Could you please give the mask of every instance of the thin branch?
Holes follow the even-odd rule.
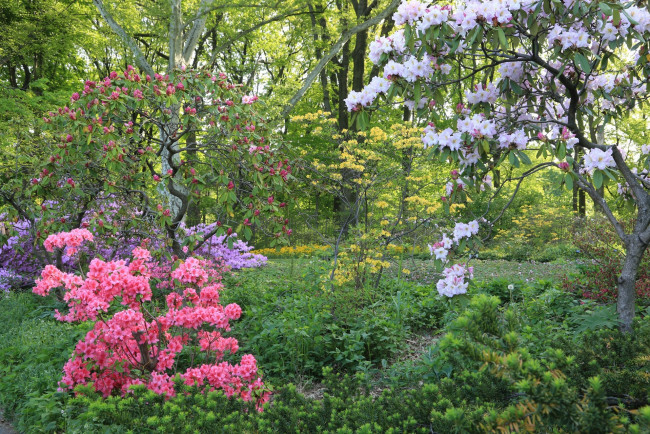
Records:
[[[131,50],[134,55],[137,65],[148,74],[154,75],[153,69],[146,59],[144,55],[137,44],[115,20],[105,7],[102,0],[93,0],[93,3],[109,26],[123,41]]]
[[[285,118],[293,109],[297,103],[311,86],[314,81],[319,75],[321,71],[341,49],[348,41],[352,36],[373,26],[389,16],[398,6],[402,0],[392,0],[388,7],[374,17],[362,23],[343,33],[339,39],[331,48],[327,55],[324,56],[306,78],[303,85],[292,97],[282,111],[280,117]]]

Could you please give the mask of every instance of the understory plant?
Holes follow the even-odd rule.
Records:
[[[578,291],[583,297],[608,302],[615,300],[618,294],[617,281],[623,267],[624,259],[624,249],[615,233],[603,218],[585,219],[576,224],[573,233],[573,242],[579,250],[581,255],[586,261],[580,266],[579,275],[568,276],[564,277],[564,287],[569,290]],[[636,296],[642,301],[647,302],[650,297],[650,255],[646,252],[642,255],[635,285]],[[633,226],[633,221],[621,221],[625,228]]]

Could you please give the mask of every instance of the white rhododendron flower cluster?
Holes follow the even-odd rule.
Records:
[[[591,174],[597,169],[600,170],[604,170],[608,168],[614,167],[616,164],[613,157],[611,148],[604,151],[600,149],[591,149],[585,153],[584,160],[584,167],[585,171]]]
[[[439,242],[429,246],[430,253],[436,260],[440,260],[443,264],[447,264],[449,253],[454,246],[459,244],[462,240],[478,234],[480,227],[478,221],[474,220],[468,223],[457,222],[452,232],[452,239],[444,234]],[[442,272],[445,277],[437,283],[437,289],[440,295],[451,297],[466,292],[468,287],[468,279],[473,279],[473,268],[465,265],[455,264],[444,268]]]

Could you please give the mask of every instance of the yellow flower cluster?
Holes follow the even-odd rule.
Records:
[[[331,119],[336,123],[336,119],[330,118],[330,112],[325,112],[321,110],[316,111],[318,112],[303,114],[305,115],[299,115],[291,117],[291,122],[314,122],[318,120],[325,120],[327,121]]]
[[[284,246],[280,248],[265,248],[253,250],[251,253],[265,255],[265,256],[285,258],[298,257],[305,257],[324,252],[332,247],[328,245],[317,245],[311,244],[313,245]]]

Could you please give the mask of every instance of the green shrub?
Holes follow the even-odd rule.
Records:
[[[363,374],[352,376],[337,376],[330,368],[323,372],[325,391],[322,399],[308,399],[290,384],[277,391],[271,404],[260,414],[243,402],[226,398],[220,391],[203,396],[179,385],[179,393],[173,398],[167,400],[141,387],[133,388],[133,394],[125,398],[113,397],[103,399],[88,388],[78,390],[84,394],[68,401],[60,427],[68,433],[87,432],[187,433],[244,432],[275,433],[298,432],[350,433],[355,432],[371,433],[388,432],[480,432],[479,422],[490,407],[468,405],[463,408],[456,407],[446,396],[448,391],[435,385],[428,385],[410,390],[385,390],[375,398],[367,387]]]
[[[628,408],[612,405],[606,398],[612,390],[604,379],[598,376],[588,376],[598,372],[585,372],[577,363],[577,357],[560,349],[542,346],[535,351],[530,349],[520,331],[528,319],[513,308],[500,309],[500,299],[481,294],[473,298],[469,308],[449,328],[450,332],[443,338],[440,345],[441,351],[457,363],[468,368],[469,374],[461,372],[450,378],[454,382],[464,382],[481,372],[485,372],[504,385],[509,394],[496,395],[493,399],[507,398],[510,403],[503,409],[489,414],[484,423],[486,430],[506,430],[590,432],[611,432],[640,429],[638,425],[630,426],[634,414],[628,411],[630,402],[626,402]],[[627,365],[634,364],[634,355],[640,352],[646,356],[645,345],[636,345],[633,350],[628,348],[625,361]],[[626,377],[635,381],[637,387],[647,393],[647,383],[640,378],[644,375],[639,371],[636,378]],[[627,337],[617,342],[624,347],[631,345]],[[635,405],[645,405],[648,401],[638,400]],[[607,343],[607,339],[598,341]]]

